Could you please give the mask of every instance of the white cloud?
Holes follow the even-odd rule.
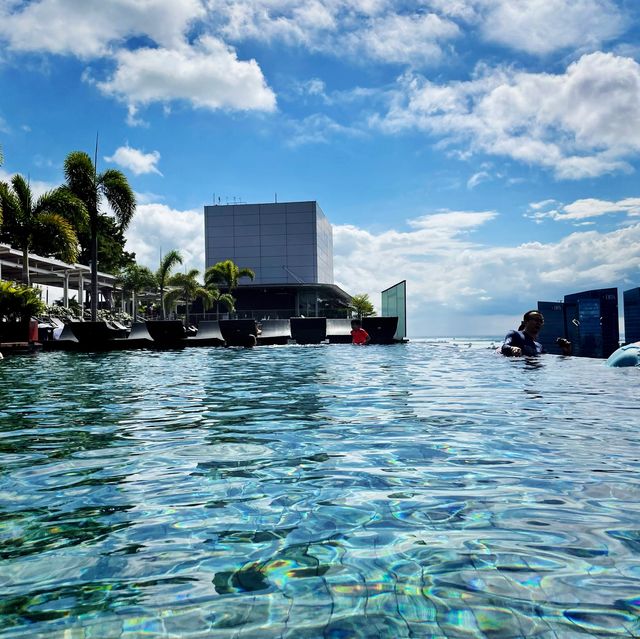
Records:
[[[215,3],[216,12],[223,17],[222,34],[232,41],[257,40],[268,42],[278,41],[341,57],[347,54],[356,59],[370,59],[382,62],[419,65],[438,61],[443,53],[442,45],[460,35],[459,27],[453,22],[434,13],[425,13],[422,7],[414,8],[413,12],[401,12],[390,2],[355,2],[347,0],[312,2],[305,0],[234,0],[230,2]]]
[[[365,28],[356,30],[343,39],[344,44],[352,53],[388,63],[424,64],[438,61],[444,54],[440,43],[461,35],[457,25],[434,14],[424,14],[404,15],[392,14],[372,20]]]
[[[168,102],[174,100],[185,100],[197,107],[212,109],[231,109],[273,111],[276,103],[273,91],[267,85],[256,60],[239,61],[235,52],[221,41],[209,36],[203,36],[193,46],[185,45],[171,49],[159,48],[143,48],[131,51],[123,49],[116,54],[117,68],[110,79],[96,84],[103,93],[116,96],[131,106],[145,105],[155,102]]]
[[[323,114],[314,114],[300,121],[292,121],[288,123],[290,131],[286,142],[288,146],[294,147],[309,144],[316,144],[329,143],[332,137],[336,135],[347,136],[359,136],[364,134],[361,131],[341,125],[328,116]]]
[[[491,177],[489,173],[485,171],[480,171],[472,175],[467,182],[467,188],[471,190],[483,182],[487,181],[491,179]]]
[[[162,173],[158,170],[157,165],[160,159],[160,154],[157,150],[150,153],[145,153],[140,150],[127,146],[118,147],[112,156],[103,158],[107,161],[115,163],[124,168],[131,170],[135,175],[139,175],[151,173],[162,175]]]
[[[552,200],[531,204],[530,211],[526,216],[538,221],[548,218],[558,221],[570,221],[576,223],[610,214],[625,214],[630,217],[640,216],[640,198],[627,198],[614,202],[592,198],[583,198],[566,205],[562,205]]]
[[[624,159],[640,152],[640,65],[632,59],[601,53],[584,55],[560,75],[518,72],[511,69],[488,69],[480,67],[472,80],[439,85],[414,74],[406,74],[399,79],[399,87],[385,116],[372,118],[371,123],[389,132],[413,128],[454,141],[468,142],[473,150],[512,158],[520,162],[550,168],[561,179],[578,179],[631,169]]]
[[[481,29],[486,39],[519,50],[534,54],[547,54],[563,48],[596,49],[604,42],[620,34],[624,26],[622,17],[615,3],[608,0],[483,0],[474,4],[480,9],[482,17]]]
[[[490,246],[471,241],[461,232],[489,223],[493,218],[491,214],[454,213],[449,221],[445,213],[433,217],[432,228],[424,228],[424,222],[413,222],[414,231],[402,232],[391,230],[376,233],[350,225],[334,226],[334,244],[336,280],[348,292],[367,292],[377,304],[381,290],[401,279],[407,279],[410,335],[449,334],[466,329],[466,334],[485,334],[489,330],[482,319],[485,314],[517,315],[541,300],[555,300],[570,292],[640,281],[640,223],[606,233],[591,231],[575,232],[554,243],[531,242],[512,246]]]
[[[112,45],[120,43],[129,36],[146,35],[159,45],[174,46],[181,42],[184,34],[192,22],[205,16],[205,11],[200,0],[146,0],[142,3],[138,0],[83,0],[81,7],[76,0],[41,0],[28,3],[10,3],[3,8],[0,4],[0,37],[4,38],[12,49],[19,51],[33,51],[74,55],[85,59],[107,54]]]
[[[427,0],[428,6],[442,15],[466,23],[473,28],[478,28],[484,40],[536,55],[546,55],[562,49],[595,50],[603,43],[619,35],[626,27],[625,16],[614,0]]]
[[[204,224],[202,211],[192,210],[177,210],[160,203],[138,204],[132,221],[126,232],[127,250],[135,252],[137,262],[150,268],[155,271],[159,266],[160,252],[164,254],[175,248],[181,252],[186,268],[197,268],[202,273],[205,264],[204,251]]]

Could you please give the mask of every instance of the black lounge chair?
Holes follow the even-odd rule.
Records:
[[[327,319],[326,335],[330,343],[335,344],[347,344],[352,342],[351,329],[351,319]]]
[[[322,317],[307,318],[297,317],[291,317],[290,321],[292,338],[299,344],[317,344],[323,342],[326,338],[326,333],[327,325],[326,318]]]
[[[55,328],[54,331],[54,339],[43,342],[43,350],[51,351],[52,350],[79,350],[79,343],[78,339],[73,332],[70,324],[63,324],[62,329],[57,338],[55,336]],[[56,329],[61,328],[57,324],[62,320],[56,320]]]
[[[362,327],[370,336],[372,344],[391,344],[397,342],[394,338],[397,329],[398,321],[398,317],[366,317],[362,319]]]
[[[110,329],[114,331],[114,336],[117,338],[125,338],[129,335],[130,329],[120,323],[116,321],[108,321],[106,322]]]
[[[119,331],[113,328],[105,321],[79,321],[70,323],[71,329],[81,346],[90,350],[108,348],[110,342],[119,336]]]
[[[189,346],[225,346],[225,341],[221,332],[219,322],[217,321],[201,321],[198,326],[197,335],[188,337],[186,344]]]
[[[261,321],[261,331],[258,335],[258,345],[285,345],[292,339],[290,321],[289,319],[271,319]]]
[[[156,344],[148,330],[146,322],[142,321],[143,322],[134,322],[126,339],[123,341],[125,345],[124,348],[153,348]]]
[[[63,342],[67,342],[78,343],[78,339],[75,335],[70,325],[71,324],[65,324],[59,336],[57,341]]]
[[[233,320],[219,320],[220,329],[227,346],[244,346],[242,347],[255,346],[257,343],[257,324],[255,320],[251,319],[237,319]]]
[[[156,346],[167,347],[181,347],[185,345],[187,339],[184,327],[181,320],[145,320],[147,330]]]

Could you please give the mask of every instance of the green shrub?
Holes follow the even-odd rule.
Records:
[[[33,316],[37,316],[44,310],[45,306],[41,299],[41,290],[7,281],[0,281],[0,320],[18,322],[23,321],[27,321]]]

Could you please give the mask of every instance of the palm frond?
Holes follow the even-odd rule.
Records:
[[[13,190],[19,204],[20,213],[27,223],[32,214],[33,205],[32,204],[32,193],[29,185],[22,175],[17,174],[13,176],[11,182]]]
[[[43,212],[38,217],[39,232],[45,235],[49,235],[52,248],[58,247],[58,251],[52,252],[60,259],[69,263],[73,263],[77,260],[78,252],[78,239],[75,231],[71,223],[58,213],[48,212]]]
[[[75,151],[68,154],[64,163],[64,173],[68,189],[80,200],[85,204],[88,210],[89,214],[97,210],[95,175],[95,171],[93,162],[87,153],[80,151]]]
[[[183,264],[183,258],[179,251],[174,249],[165,254],[161,260],[160,265],[156,273],[156,277],[160,286],[164,286],[164,285],[170,276],[172,269],[179,264]]]
[[[126,177],[121,171],[114,169],[108,169],[99,176],[98,181],[101,190],[114,212],[120,226],[124,230],[128,227],[135,212],[136,206],[135,196],[128,182]]]

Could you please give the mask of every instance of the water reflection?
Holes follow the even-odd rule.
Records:
[[[87,354],[58,353],[4,361],[0,369],[0,634],[57,637],[73,629],[88,636],[327,637],[626,637],[640,634],[638,575],[640,496],[634,386],[598,361],[551,357],[511,360],[483,351],[428,344],[393,347],[320,346]]]

